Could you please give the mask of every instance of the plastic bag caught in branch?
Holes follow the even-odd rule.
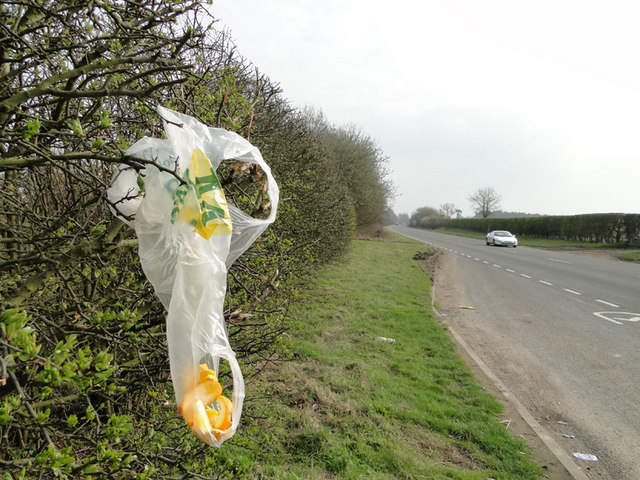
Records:
[[[254,241],[275,218],[279,199],[279,191],[270,169],[257,148],[235,133],[205,126],[194,118],[159,106],[157,111],[163,119],[166,139],[144,137],[130,147],[126,154],[150,162],[141,173],[144,183],[144,192],[139,188],[137,171],[125,165],[120,168],[107,192],[108,199],[116,208],[114,212],[135,228],[139,244],[139,255],[144,272],[167,311],[167,335],[171,373],[177,403],[182,414],[194,433],[204,442],[217,447],[234,434],[239,424],[244,396],[244,383],[241,371],[229,342],[223,314],[227,269]],[[228,204],[215,172],[224,160],[235,160],[259,165],[267,176],[267,191],[271,207],[269,216],[265,220],[256,219]],[[231,400],[224,396],[217,378],[221,359],[228,362],[233,377],[233,391]]]

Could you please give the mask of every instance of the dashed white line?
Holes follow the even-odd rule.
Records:
[[[581,295],[581,293],[573,290],[568,289],[564,288],[566,289],[562,289],[565,291],[572,294],[577,295]]]
[[[468,258],[472,258],[476,261],[481,261],[489,266],[490,262],[481,259],[477,257],[473,257],[470,255],[450,249],[446,249],[457,254],[459,254]],[[609,306],[613,308],[620,308],[619,305],[600,299],[596,299],[596,302]],[[576,295],[582,295],[581,293],[570,289],[564,288],[563,290],[569,293]],[[547,260],[562,263],[570,264],[572,263],[567,261],[551,258]],[[549,286],[553,286],[553,283],[543,280],[539,280],[539,283]],[[533,277],[526,274],[521,273],[520,276],[528,279],[532,279]],[[504,270],[511,273],[516,273],[513,269],[505,268]],[[492,264],[492,266],[498,268],[502,268],[499,264]]]
[[[620,308],[619,305],[617,305],[613,303],[608,302],[600,299],[596,299],[597,302],[610,306],[614,308]]]

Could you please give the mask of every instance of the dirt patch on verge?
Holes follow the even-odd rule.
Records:
[[[439,249],[435,249],[431,248],[433,249],[423,251],[419,251],[413,256],[413,260],[415,260],[420,267],[429,277],[433,282],[435,279],[435,274],[437,269],[440,262],[439,259],[443,255],[443,251]]]

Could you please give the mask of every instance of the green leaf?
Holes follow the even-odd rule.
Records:
[[[38,119],[37,119],[32,120],[27,122],[27,127],[22,133],[24,140],[28,140],[40,132],[41,125]]]
[[[83,137],[85,136],[85,133],[83,129],[81,121],[78,119],[76,119],[72,122],[68,123],[69,128],[71,129],[74,134],[78,136]]]
[[[110,417],[108,421],[108,425],[103,434],[107,437],[119,437],[125,434],[133,429],[132,416],[128,415],[115,415],[115,414]]]
[[[39,398],[41,399],[45,399],[49,397],[53,392],[53,390],[52,388],[48,386],[45,386],[40,389]]]
[[[91,228],[91,234],[99,235],[100,234],[104,233],[106,230],[106,225],[102,223]]]
[[[91,464],[85,467],[83,471],[83,474],[88,475],[97,474],[102,472],[103,470],[99,465]]]
[[[109,116],[109,112],[105,110],[101,112],[100,117],[100,122],[99,120],[100,127],[104,128],[108,128],[112,127],[113,123],[113,121]]]
[[[3,401],[5,402],[0,403],[0,425],[8,425],[8,424],[13,417],[10,414],[12,410],[11,406],[8,401]]]
[[[51,411],[48,407],[44,412],[41,411],[37,412],[36,417],[36,421],[39,423],[44,423],[48,420],[51,413]]]
[[[71,414],[67,419],[67,426],[70,428],[72,428],[76,426],[78,422],[78,418],[77,415],[73,414]]]
[[[85,411],[85,416],[87,420],[91,421],[95,419],[96,415],[95,410],[90,406],[88,406]]]
[[[94,150],[99,150],[105,145],[105,141],[101,139],[97,139],[92,142],[91,147]]]

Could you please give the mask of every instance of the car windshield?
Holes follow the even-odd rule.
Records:
[[[510,232],[506,231],[497,231],[496,233],[495,231],[495,236],[504,237],[510,237],[512,236]]]

